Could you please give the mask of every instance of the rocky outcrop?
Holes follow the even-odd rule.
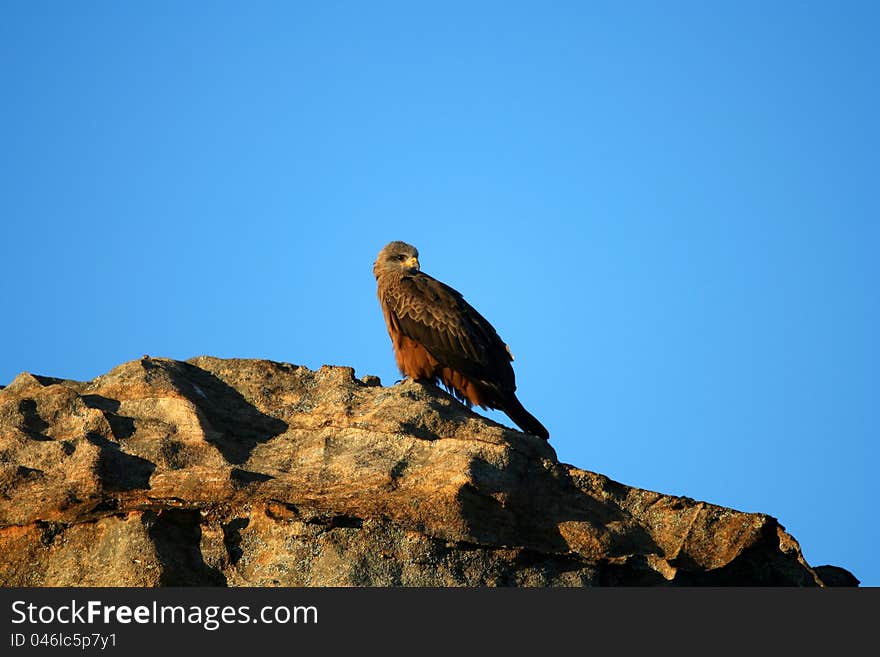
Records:
[[[806,563],[796,542],[774,518],[622,485],[601,475],[560,463],[549,443],[494,423],[468,410],[438,388],[409,382],[383,388],[376,377],[355,378],[352,368],[326,366],[317,371],[285,363],[200,357],[185,362],[145,357],[85,383],[22,373],[0,393],[0,582],[3,586],[124,585],[367,586],[824,585],[821,575]],[[847,582],[844,570],[831,568],[835,583]]]

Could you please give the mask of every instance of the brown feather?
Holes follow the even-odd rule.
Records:
[[[398,368],[404,375],[414,380],[426,380],[431,381],[435,379],[438,366],[437,360],[421,345],[410,338],[399,333],[392,334],[392,340]]]
[[[546,428],[522,407],[515,394],[516,388],[510,349],[500,338],[492,325],[469,304],[456,290],[419,271],[416,248],[401,242],[392,242],[380,252],[373,269],[377,282],[377,292],[393,347],[398,368],[406,376],[420,381],[440,382],[465,404],[502,410],[523,430],[545,439],[549,437]]]
[[[447,367],[444,367],[439,369],[439,377],[447,389],[453,390],[457,392],[459,397],[463,397],[470,404],[479,406],[482,408],[490,407],[490,396],[483,390],[479,384],[469,379],[459,372]]]

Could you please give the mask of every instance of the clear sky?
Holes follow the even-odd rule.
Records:
[[[57,2],[7,0],[0,5],[0,385],[21,371],[86,380],[143,354],[183,359],[198,355],[265,358],[305,365],[346,364],[391,384],[398,378],[370,272],[376,253],[389,240],[402,239],[419,247],[423,270],[454,286],[493,323],[514,352],[520,399],[548,428],[559,459],[633,485],[775,516],[798,539],[810,564],[846,566],[867,585],[880,586],[877,521],[880,333],[880,161],[880,5],[873,2],[210,2]]]

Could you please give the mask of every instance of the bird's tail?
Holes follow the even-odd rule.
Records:
[[[549,432],[539,421],[524,408],[514,394],[511,394],[508,399],[505,399],[504,404],[501,408],[510,419],[526,433],[532,434],[545,440],[549,440]]]

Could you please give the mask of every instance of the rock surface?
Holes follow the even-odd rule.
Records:
[[[88,383],[22,374],[0,392],[0,586],[155,586],[159,585],[300,586],[397,586],[766,585],[823,586],[822,572],[807,565],[796,542],[774,518],[622,485],[601,475],[560,463],[550,444],[481,418],[437,388],[409,382],[383,388],[376,377],[355,378],[352,368],[326,366],[317,371],[285,363],[200,357],[185,362],[146,357],[122,365]],[[846,571],[829,567],[835,583],[847,582]]]

